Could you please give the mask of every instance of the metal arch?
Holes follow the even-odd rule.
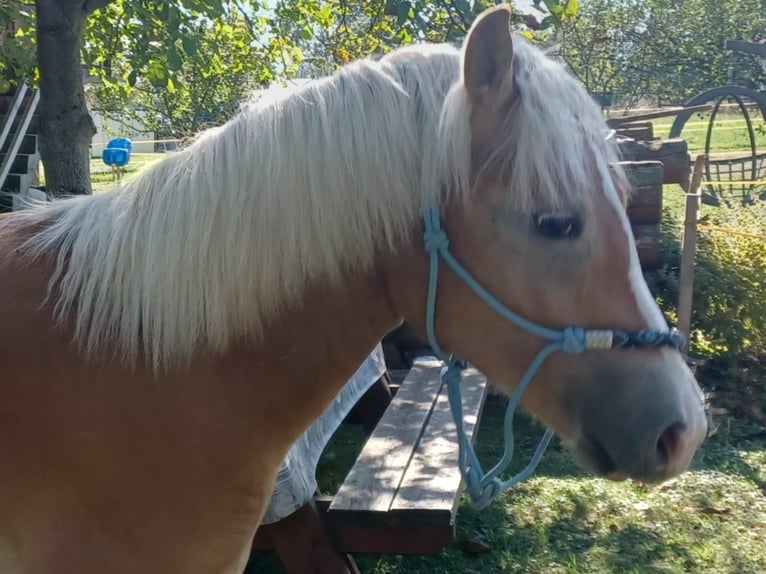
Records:
[[[750,181],[755,181],[757,178],[757,166],[756,162],[757,154],[756,139],[751,117],[741,96],[737,95],[726,94],[719,97],[711,112],[711,116],[709,121],[706,135],[705,150],[705,154],[709,159],[711,151],[712,133],[714,128],[715,120],[721,105],[727,97],[733,98],[738,105],[745,119],[748,132],[752,163],[751,168]],[[706,176],[708,180],[713,179],[710,170],[710,161],[708,160],[705,165]]]
[[[756,102],[763,118],[766,122],[766,92],[759,92],[746,87],[734,85],[725,85],[701,93],[691,99],[684,104],[684,107],[696,106],[707,103],[717,98],[730,97],[749,98]],[[694,112],[682,112],[677,115],[671,128],[669,138],[679,138],[685,124]]]

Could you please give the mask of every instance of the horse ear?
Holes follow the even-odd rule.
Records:
[[[513,48],[511,32],[511,12],[507,6],[498,6],[482,12],[473,23],[466,38],[463,53],[463,81],[470,98],[475,102],[482,101],[488,105],[510,98],[512,82]]]

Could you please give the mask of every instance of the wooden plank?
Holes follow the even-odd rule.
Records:
[[[442,385],[440,377],[433,375],[442,363],[432,358],[422,358],[416,362],[375,429],[335,497],[329,509],[330,517],[348,514],[355,520],[374,513],[385,513],[390,509],[404,472],[423,431],[425,424]]]
[[[313,574],[360,574],[352,557],[345,556],[331,536],[324,523],[323,513],[313,499],[292,514],[277,522],[264,526],[263,531],[270,542],[272,548],[277,552],[286,574],[304,574],[309,572]]]
[[[422,438],[406,471],[391,508],[393,513],[427,514],[433,524],[453,524],[462,482],[462,477],[457,463],[459,449],[455,425],[450,408],[446,385],[437,399]],[[464,370],[461,388],[465,432],[471,441],[478,426],[488,387],[486,377],[473,367]],[[396,522],[404,523],[401,517]]]
[[[693,176],[690,185],[690,193],[686,195],[686,203],[684,227],[682,242],[682,250],[679,282],[678,329],[688,337],[691,330],[691,321],[693,293],[694,262],[697,237],[697,226],[701,201],[701,192],[700,187],[707,155],[699,155],[695,161]]]
[[[454,528],[450,526],[401,526],[391,525],[369,526],[341,521],[332,522],[328,520],[327,510],[332,502],[332,497],[323,496],[315,499],[314,503],[330,534],[331,539],[340,552],[347,554],[356,553],[391,554],[431,554],[440,552],[444,547],[454,541]],[[269,532],[269,525],[262,525],[257,531],[252,545],[253,551],[276,550]]]
[[[675,139],[657,140],[649,142],[642,142],[631,140],[623,140],[618,143],[620,154],[624,161],[661,161],[664,168],[663,183],[674,183],[681,184],[684,188],[688,187],[691,168],[691,162],[686,141],[680,137]]]
[[[648,224],[657,223],[661,220],[662,206],[662,187],[664,168],[662,162],[656,161],[643,161],[641,162],[618,162],[622,167],[631,186],[631,195],[628,202],[627,209],[629,220],[635,224]]]
[[[618,135],[632,138],[636,140],[650,140],[654,139],[653,124],[652,122],[635,122],[633,123],[628,123],[620,125],[615,128]]]
[[[440,552],[455,540],[455,534],[454,527],[447,526],[433,527],[411,526],[382,526],[341,523],[340,525],[330,525],[332,536],[340,551],[347,554],[376,554],[399,555],[413,554],[420,555],[435,554]]]
[[[20,147],[17,153],[32,154],[37,153],[37,135],[28,133],[23,136]],[[10,137],[0,149],[0,153],[7,153],[10,147]]]
[[[372,433],[385,412],[392,399],[392,393],[389,385],[390,379],[388,373],[384,373],[362,396],[352,408],[343,421],[344,424],[360,424],[368,438]]]
[[[703,104],[695,106],[670,108],[648,112],[609,118],[607,121],[608,126],[614,128],[621,125],[638,121],[655,119],[675,116],[685,112],[700,112],[707,111],[713,108],[713,104]]]
[[[654,268],[659,263],[660,253],[660,233],[659,224],[634,224],[631,225],[637,248],[640,263],[645,270]]]

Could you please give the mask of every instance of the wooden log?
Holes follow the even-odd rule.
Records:
[[[640,263],[644,270],[650,270],[656,268],[659,263],[660,255],[661,251],[660,246],[660,227],[658,222],[654,224],[635,224],[631,225],[636,244]]]
[[[650,140],[654,139],[653,125],[652,122],[633,122],[635,123],[622,124],[615,128],[618,135],[631,138],[637,140]]]
[[[662,188],[664,177],[664,167],[661,161],[640,161],[638,162],[619,162],[618,165],[622,167],[631,186],[631,193],[627,206],[627,214],[632,224],[655,224],[660,222],[662,209]]]
[[[701,201],[701,184],[705,163],[708,157],[701,154],[696,158],[689,192],[686,196],[686,203],[684,229],[682,239],[682,250],[679,283],[678,327],[681,332],[688,336],[691,330],[691,322],[693,291],[694,260],[696,248],[697,232],[697,226]]]
[[[674,183],[680,184],[685,190],[688,186],[691,169],[691,162],[686,141],[680,137],[675,139],[657,140],[649,142],[641,142],[628,139],[618,142],[621,157],[622,161],[658,161],[662,162],[664,169],[663,183],[669,184]]]

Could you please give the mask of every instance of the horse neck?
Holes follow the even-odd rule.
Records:
[[[269,325],[255,351],[244,346],[232,350],[221,364],[215,367],[216,376],[230,381],[242,380],[250,389],[250,398],[259,415],[259,427],[268,429],[269,440],[278,440],[277,450],[286,449],[312,422],[318,418],[385,334],[402,322],[391,301],[385,276],[372,271],[345,277],[342,283],[311,288],[301,302],[283,313]]]

